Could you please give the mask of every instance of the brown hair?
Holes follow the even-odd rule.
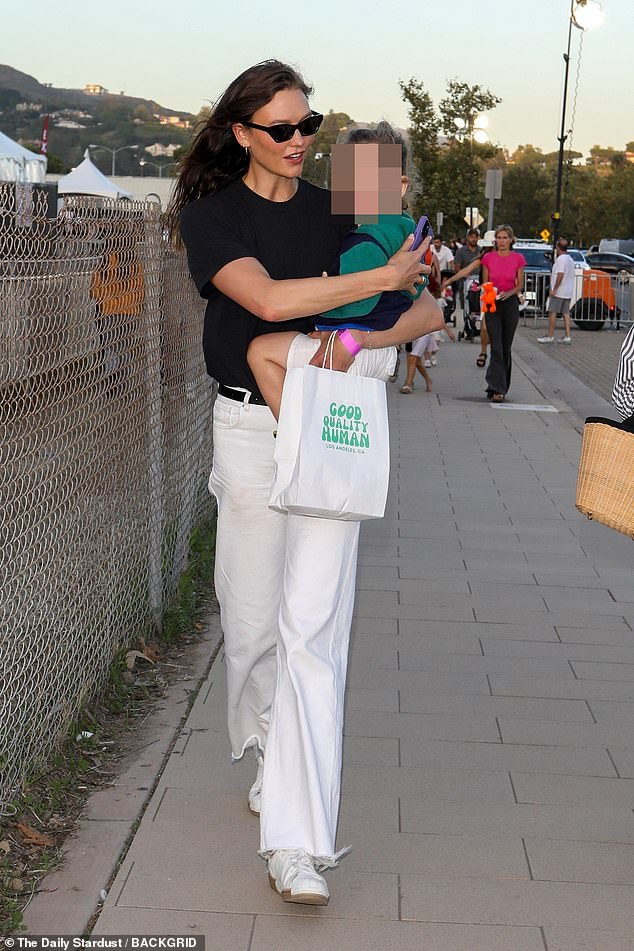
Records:
[[[166,223],[172,238],[178,242],[180,217],[183,208],[192,201],[220,190],[239,178],[247,171],[249,160],[247,153],[237,142],[231,127],[236,123],[248,121],[263,106],[270,102],[277,92],[287,89],[300,89],[308,99],[313,91],[296,69],[280,61],[273,59],[264,61],[247,69],[229,85],[197,130],[186,154],[180,163],[177,182],[166,213]]]

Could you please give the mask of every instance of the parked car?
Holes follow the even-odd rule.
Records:
[[[594,252],[586,255],[586,259],[592,268],[601,270],[616,276],[621,283],[629,283],[630,275],[634,275],[634,257],[624,254],[613,252]]]
[[[552,252],[549,246],[544,243],[531,243],[519,241],[515,243],[514,248],[526,259],[524,293],[524,300],[520,307],[530,313],[541,312],[544,308],[547,297],[552,264],[550,259]]]
[[[568,253],[575,263],[576,267],[580,266],[583,268],[590,268],[591,265],[588,263],[586,255],[582,250],[573,248],[568,248]]]

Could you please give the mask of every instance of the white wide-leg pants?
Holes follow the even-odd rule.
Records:
[[[275,419],[267,408],[217,397],[214,413],[214,460],[209,485],[218,502],[218,516],[215,581],[224,635],[228,683],[228,724],[233,757],[238,760],[250,745],[266,750],[261,807],[261,854],[265,857],[277,849],[303,848],[325,865],[334,865],[340,856],[334,851],[339,807],[344,697],[350,628],[354,599],[359,523],[281,514],[267,508],[272,482]],[[360,352],[354,368],[364,375],[388,378],[394,366],[395,349]],[[305,365],[319,343],[300,335],[289,353],[289,366]]]

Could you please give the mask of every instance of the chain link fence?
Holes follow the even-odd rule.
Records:
[[[30,771],[45,760],[87,699],[103,684],[117,650],[156,630],[186,564],[191,529],[212,508],[206,485],[211,462],[212,385],[204,370],[201,348],[203,305],[188,275],[184,254],[170,247],[163,232],[158,204],[68,197],[56,218],[47,217],[46,196],[8,184],[0,184],[0,785],[0,814]]]
[[[600,330],[604,325],[615,329],[628,328],[634,318],[634,277],[626,274],[614,275],[595,269],[587,269],[577,268],[575,275],[575,286],[570,310],[571,318],[579,329],[592,330]],[[550,285],[550,273],[543,271],[533,271],[526,269],[522,311],[525,326],[528,319],[532,319],[535,326],[538,320],[547,320]]]

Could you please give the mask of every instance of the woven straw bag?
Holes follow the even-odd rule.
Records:
[[[634,417],[622,423],[608,419],[588,417],[584,427],[576,491],[576,508],[590,518],[634,538]]]

